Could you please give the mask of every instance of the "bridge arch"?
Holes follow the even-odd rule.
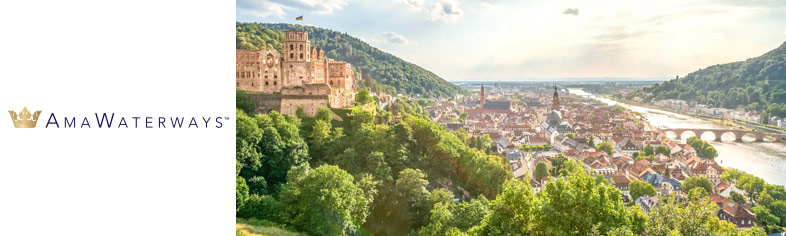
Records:
[[[709,130],[697,130],[698,134],[699,132],[700,134],[695,135],[699,138],[703,140],[719,140],[719,135],[715,132],[717,131]],[[711,133],[711,137],[710,135]]]
[[[725,140],[735,141],[736,140],[738,136],[737,133],[730,131],[719,131],[720,135],[716,136],[716,141],[721,142],[723,142],[723,136],[730,137]]]
[[[678,138],[682,140],[686,140],[692,136],[696,136],[700,138],[697,133],[693,130],[683,130],[685,131],[681,132]]]
[[[735,133],[736,137],[736,141],[741,142],[753,142],[757,140],[759,140],[758,139],[755,133],[749,132],[737,132]]]

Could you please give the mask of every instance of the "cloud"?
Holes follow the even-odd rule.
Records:
[[[425,8],[425,0],[394,0],[397,2],[403,3],[408,9],[415,12],[427,10]]]
[[[272,2],[268,0],[238,0],[237,5],[238,10],[246,14],[261,17],[273,16],[282,17],[286,15],[284,11],[285,6],[281,5],[282,4]]]
[[[436,0],[431,4],[430,11],[429,20],[436,21],[452,22],[458,20],[462,16],[463,12],[458,2],[454,0]]]
[[[568,15],[572,15],[576,16],[579,15],[579,11],[578,8],[566,8],[563,12],[562,14]]]
[[[382,34],[383,37],[387,42],[395,44],[409,44],[410,42],[409,40],[402,36],[393,32],[386,32]]]
[[[294,11],[321,14],[331,14],[335,10],[339,10],[346,6],[348,0],[237,0],[237,7],[241,12],[259,17],[276,16],[280,18],[287,15],[286,11]]]

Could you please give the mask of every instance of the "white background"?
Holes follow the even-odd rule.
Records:
[[[0,235],[234,235],[234,132],[234,35],[235,1],[165,1],[45,0],[41,1],[0,1]],[[230,117],[223,128],[177,129],[98,129],[94,122],[89,129],[44,128],[49,115],[93,118],[95,112],[115,112],[117,116],[212,116]],[[43,111],[36,129],[15,129],[6,110],[20,111],[23,107]]]

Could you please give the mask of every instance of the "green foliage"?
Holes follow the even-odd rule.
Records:
[[[767,184],[762,179],[734,168],[727,168],[721,176],[724,180],[735,183],[737,187],[745,191],[745,195],[751,199],[755,199],[755,203],[759,205],[752,208],[760,223],[764,225],[768,233],[784,231],[780,228],[786,226],[786,189],[782,186]]]
[[[253,219],[248,219],[236,218],[236,236],[255,236],[264,235],[287,236],[304,236],[307,234],[298,233],[290,227],[285,227],[279,224],[265,220]]]
[[[255,176],[250,179],[247,182],[250,194],[262,195],[267,194],[267,183],[263,176]]]
[[[475,148],[488,154],[494,153],[496,149],[496,145],[493,141],[488,134],[485,134],[481,136],[475,136],[469,137],[467,141],[466,142],[467,146],[474,148]]]
[[[390,94],[395,94],[399,93],[429,97],[442,96],[453,96],[462,90],[458,87],[444,80],[435,74],[416,65],[405,61],[397,57],[373,47],[362,41],[347,34],[311,26],[282,24],[244,23],[236,22],[236,45],[237,49],[257,50],[262,49],[275,49],[281,52],[281,46],[284,39],[283,30],[303,30],[308,32],[312,46],[323,49],[327,57],[348,62],[352,64],[357,72],[361,74],[363,78],[359,82],[361,86],[368,88],[374,91],[381,91]]]
[[[697,153],[699,157],[706,159],[713,159],[717,157],[718,155],[717,150],[711,145],[709,143],[694,136],[689,138],[688,137],[687,143],[696,150]]]
[[[780,224],[778,225],[782,226],[786,225],[786,201],[781,200],[777,200],[769,205],[768,207],[772,213],[774,215],[780,219]]]
[[[532,145],[522,144],[520,147],[520,149],[528,152],[531,151],[546,151],[551,149],[552,148],[550,144],[538,145]]]
[[[647,102],[651,99],[659,100],[666,99],[679,99],[715,107],[721,107],[733,109],[738,108],[749,110],[755,110],[761,113],[764,119],[771,115],[786,116],[786,65],[786,42],[779,47],[758,57],[736,62],[719,65],[714,65],[694,72],[683,77],[657,84],[627,95],[629,99],[638,96],[643,97]]]
[[[566,163],[568,159],[561,153],[560,152],[557,156],[550,159],[549,160],[551,163],[552,168],[548,171],[551,176],[557,177],[563,175],[567,175],[568,173],[567,169],[565,167],[565,163]]]
[[[469,233],[475,235],[588,235],[595,233],[602,235],[606,235],[623,232],[640,233],[644,230],[647,216],[637,208],[626,209],[622,202],[620,192],[602,177],[592,177],[580,168],[570,167],[569,175],[547,183],[545,189],[538,195],[534,194],[531,187],[526,182],[514,181],[506,183],[503,191],[490,205],[491,212],[483,220],[481,224],[471,229]],[[580,166],[576,162],[568,161],[565,166]]]
[[[730,194],[730,196],[731,200],[739,204],[745,204],[746,202],[745,198],[743,195],[733,191]]]
[[[760,206],[752,207],[752,211],[756,216],[757,221],[763,225],[768,233],[773,233],[780,232],[781,227],[777,226],[780,224],[780,218],[772,214],[770,210],[765,206]]]
[[[405,169],[399,173],[399,178],[396,182],[395,188],[402,199],[404,199],[412,214],[412,222],[416,225],[422,224],[427,216],[428,207],[427,200],[430,194],[426,189],[428,182],[425,178],[426,176],[421,170],[415,169]]]
[[[575,139],[576,137],[575,133],[566,133],[565,136],[571,139]]]
[[[635,200],[644,195],[651,196],[656,196],[657,193],[656,190],[652,185],[647,182],[639,180],[634,180],[629,183],[630,194],[633,200]]]
[[[243,205],[238,211],[237,216],[241,218],[264,220],[280,224],[289,221],[283,211],[284,210],[279,202],[269,195],[250,195]]]
[[[505,183],[503,192],[494,200],[490,204],[490,213],[482,220],[480,225],[474,227],[469,231],[473,235],[533,235],[537,227],[539,212],[540,200],[534,195],[532,187],[527,183],[519,181],[510,181]]]
[[[612,108],[612,112],[618,113],[622,113],[627,110],[627,109],[619,105],[614,105]]]
[[[368,90],[364,88],[359,90],[355,97],[355,101],[359,104],[363,105],[373,101],[373,100]]]
[[[757,203],[764,206],[769,206],[772,202],[776,201],[766,192],[764,192],[760,194],[759,195],[756,199],[756,203]]]
[[[700,188],[704,189],[706,193],[712,193],[713,185],[708,178],[701,176],[692,176],[687,178],[686,178],[681,185],[681,190],[686,193],[691,191],[692,189],[696,188]]]
[[[370,200],[366,198],[366,193],[355,181],[352,175],[336,166],[330,165],[324,165],[309,171],[307,164],[301,169],[293,168],[287,182],[282,188],[280,199],[289,206],[288,211],[292,218],[292,224],[300,229],[315,235],[341,235],[356,234],[368,215]]]
[[[538,162],[535,169],[534,176],[537,182],[538,181],[542,180],[545,177],[549,176],[549,174],[546,165],[542,162]]]
[[[655,154],[655,150],[654,147],[649,144],[648,144],[644,147],[643,151],[643,155],[646,156],[650,156]]]
[[[245,180],[241,177],[237,177],[236,180],[236,211],[238,211],[248,198],[249,196],[249,188],[246,184]]]
[[[250,114],[254,112],[256,106],[254,101],[250,98],[246,92],[240,90],[236,90],[236,108],[239,109],[243,110],[245,113]]]
[[[655,154],[662,154],[668,156],[670,156],[671,150],[670,148],[664,145],[660,145],[655,148]]]
[[[689,193],[690,196],[687,205],[683,203],[676,201],[671,197],[663,198],[650,213],[647,235],[661,236],[674,235],[738,235],[762,235],[765,233],[758,228],[741,232],[737,231],[736,226],[728,222],[721,220],[717,217],[718,206],[707,198],[706,193],[702,193],[701,189]]]
[[[595,148],[597,151],[601,151],[605,152],[609,155],[612,155],[614,150],[614,147],[608,142],[601,142],[595,146]]]
[[[272,112],[268,114],[259,114],[252,118],[245,115],[242,111],[238,110],[237,115],[236,146],[237,151],[236,158],[243,166],[239,175],[247,180],[257,176],[262,176],[266,182],[268,186],[275,186],[283,182],[290,167],[309,161],[308,148],[305,142],[301,137],[299,129],[300,121],[297,117]]]

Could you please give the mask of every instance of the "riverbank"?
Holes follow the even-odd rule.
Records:
[[[707,141],[711,142],[718,152],[718,156],[715,160],[725,168],[735,168],[749,173],[753,173],[766,181],[766,182],[778,185],[786,185],[786,149],[786,145],[781,142],[728,142],[734,137],[725,137],[726,142],[716,142],[707,136]],[[638,113],[649,123],[654,127],[661,128],[700,128],[709,129],[728,128],[727,126],[699,117],[680,114],[648,106],[641,106],[629,104],[607,98],[596,96],[579,89],[569,89],[570,93],[600,101],[609,105],[619,105]]]
[[[685,116],[694,117],[692,118],[702,119],[706,121],[711,122],[718,126],[725,127],[732,129],[748,130],[749,131],[755,130],[755,128],[751,128],[747,126],[741,124],[732,120],[723,120],[722,118],[705,115],[684,112],[668,108],[655,106],[650,104],[630,100],[622,98],[611,98],[607,96],[602,95],[603,98],[619,102],[620,103],[642,107],[643,107],[655,110],[659,110],[673,113]]]

